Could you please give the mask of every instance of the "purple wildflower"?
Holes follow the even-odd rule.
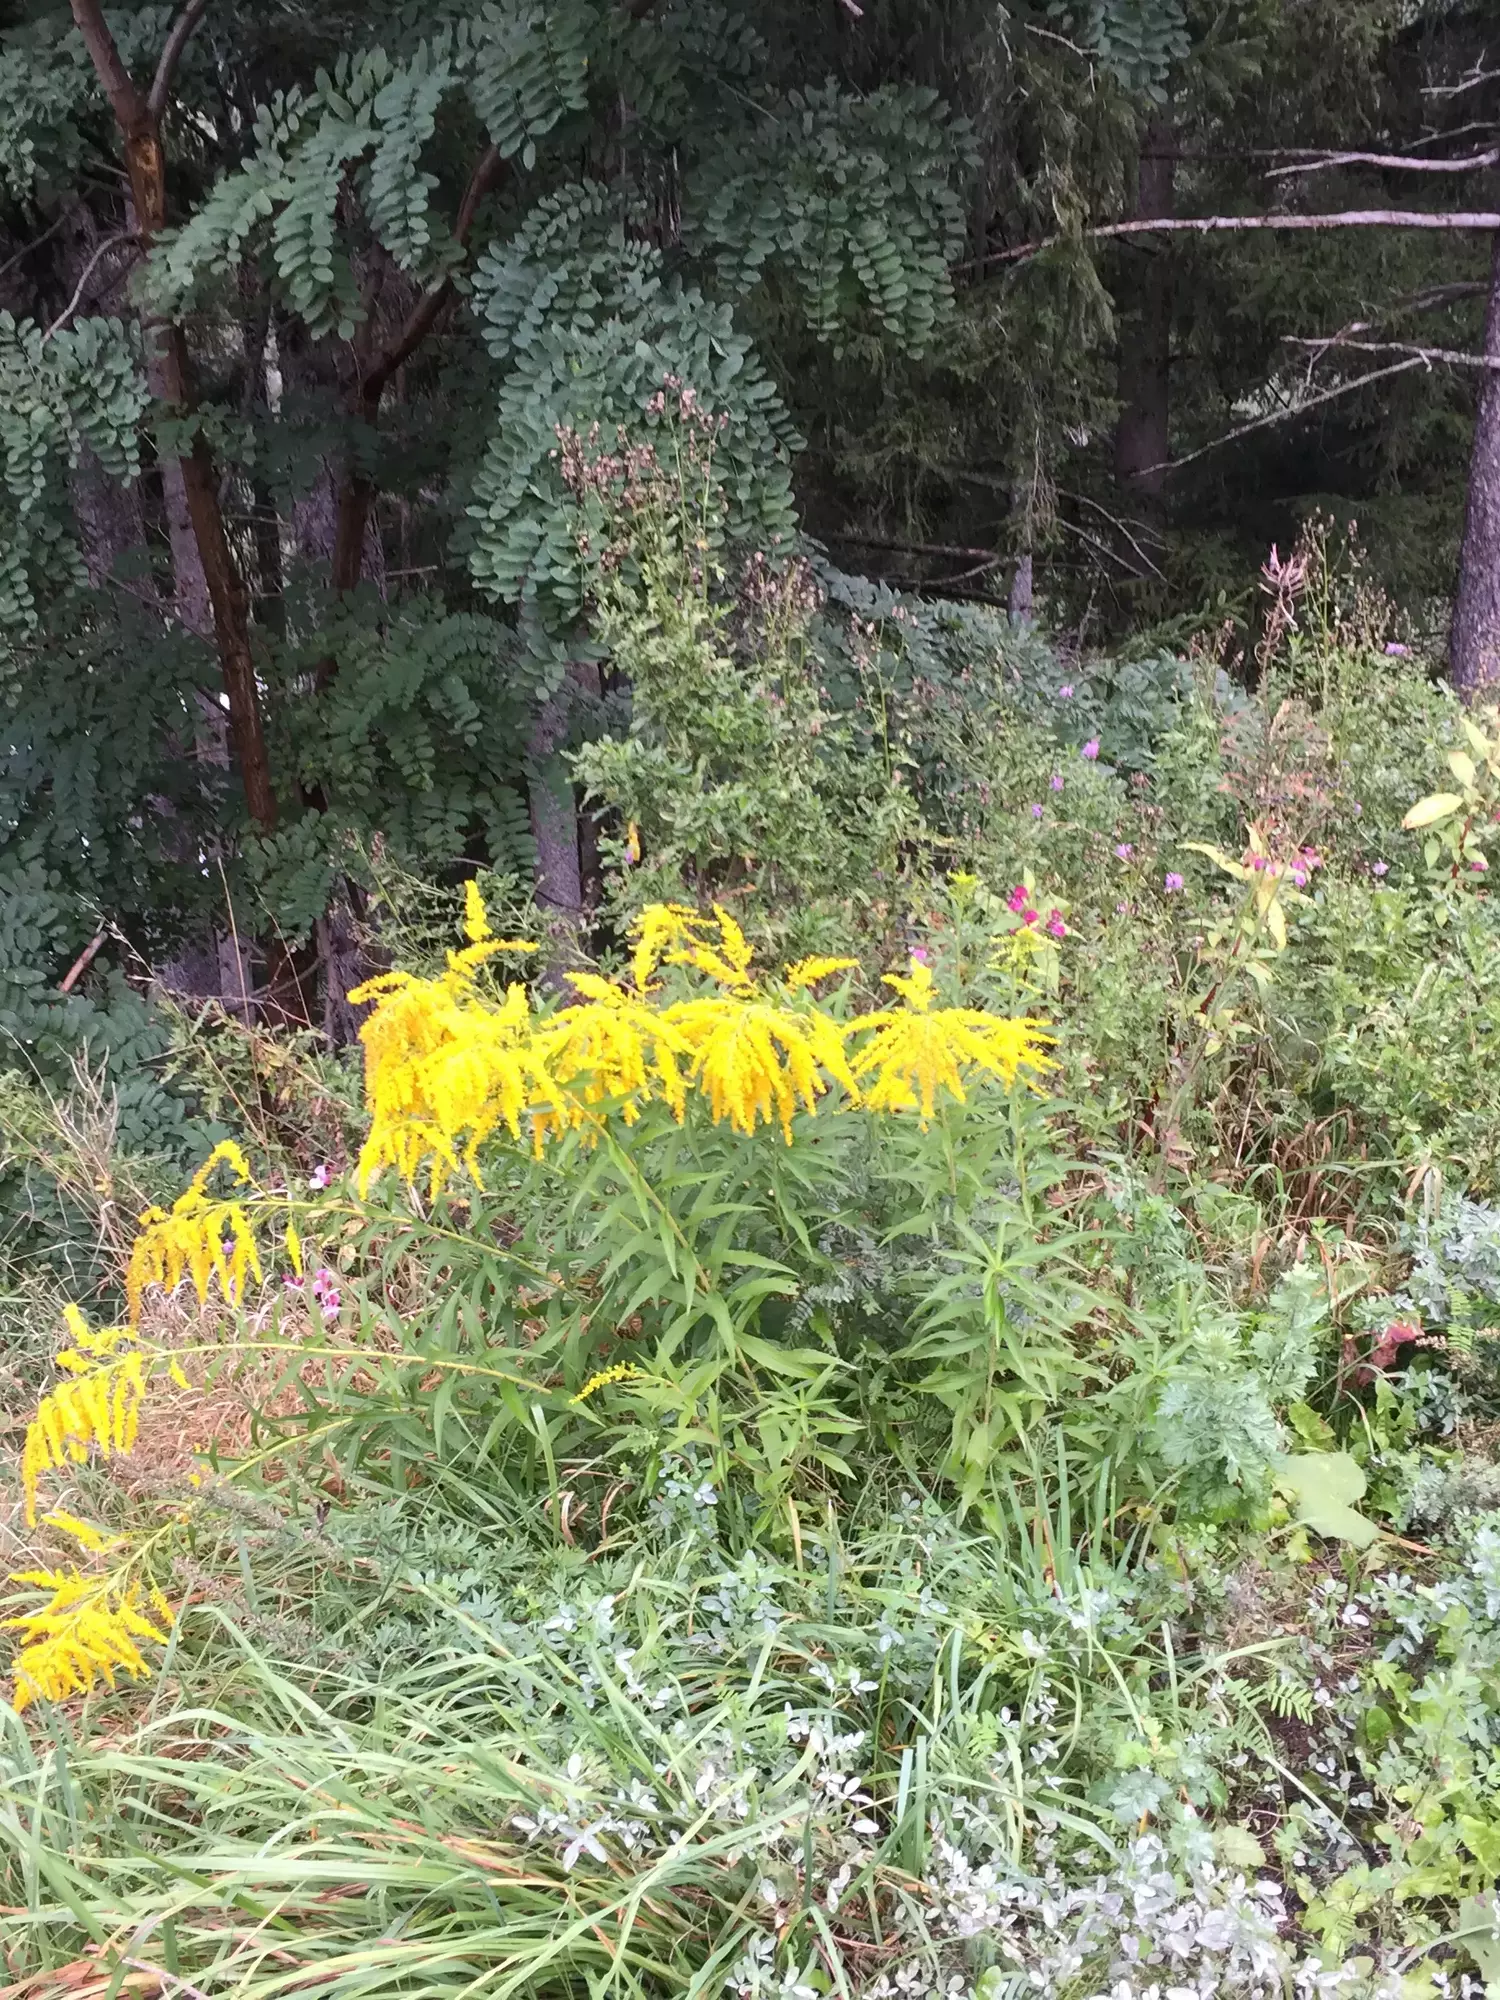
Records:
[[[1379,860],[1372,865],[1371,873],[1377,877],[1382,877],[1389,871],[1389,864],[1383,860]]]
[[[1053,773],[1049,781],[1050,789],[1055,792],[1060,792],[1064,787],[1064,781],[1062,777],[1059,773]]]
[[[1133,845],[1128,842],[1121,842],[1114,847],[1115,856],[1122,861],[1129,861],[1133,855]]]
[[[1100,742],[1098,738],[1091,738],[1082,746],[1081,754],[1084,759],[1092,761],[1098,758],[1100,751]]]
[[[1182,891],[1184,887],[1184,878],[1180,873],[1172,872],[1167,872],[1164,879],[1164,888],[1169,893],[1174,893]]]
[[[1044,811],[1042,804],[1038,803],[1033,803],[1030,808],[1031,816],[1035,819],[1039,820],[1043,817]]]

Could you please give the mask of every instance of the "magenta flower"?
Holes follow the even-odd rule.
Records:
[[[1033,803],[1030,808],[1030,812],[1032,817],[1037,820],[1043,819],[1044,811],[1042,804],[1038,803]]]
[[[925,965],[929,964],[929,954],[925,948],[918,947],[911,950],[910,957],[914,963]]]
[[[1100,751],[1100,743],[1098,738],[1091,738],[1082,746],[1081,753],[1084,759],[1092,761],[1098,758]]]
[[[1029,901],[1029,893],[1024,884],[1017,884],[1013,889],[1007,900],[1007,906],[1013,913],[1020,913],[1028,907]]]
[[[323,1163],[315,1168],[308,1181],[308,1189],[316,1191],[326,1189],[334,1180],[334,1167],[328,1163]]]
[[[1061,686],[1057,692],[1058,698],[1064,700],[1073,698],[1075,690],[1073,684],[1069,683]]]
[[[1133,844],[1126,842],[1121,842],[1114,847],[1115,856],[1123,862],[1131,859],[1133,855]]]
[[[1050,789],[1055,792],[1060,792],[1064,787],[1064,780],[1060,774],[1054,772],[1049,781]]]
[[[1184,878],[1180,873],[1167,872],[1164,879],[1164,888],[1169,893],[1174,893],[1182,891],[1184,887]]]
[[[1054,907],[1049,913],[1045,926],[1046,931],[1054,938],[1060,939],[1067,935],[1067,927],[1059,911]]]

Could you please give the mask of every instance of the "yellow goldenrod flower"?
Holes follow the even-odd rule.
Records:
[[[934,1007],[935,989],[931,967],[913,958],[909,975],[888,974],[883,981],[900,995],[905,1005],[858,1018],[853,1027],[870,1036],[851,1064],[856,1080],[875,1078],[865,1089],[865,1102],[873,1110],[917,1109],[924,1123],[932,1118],[938,1089],[946,1090],[958,1103],[967,1101],[962,1077],[965,1068],[977,1069],[1010,1086],[1022,1069],[1041,1070],[1053,1066],[1043,1049],[1055,1039],[1045,1032],[1046,1022],[1029,1017],[1009,1018],[971,1009]]]
[[[13,1705],[21,1711],[38,1697],[56,1701],[91,1689],[101,1681],[114,1688],[117,1670],[142,1678],[148,1671],[138,1640],[167,1644],[172,1612],[159,1591],[145,1592],[135,1580],[115,1575],[89,1579],[75,1570],[36,1569],[18,1573],[10,1581],[50,1592],[47,1602],[38,1609],[3,1621],[3,1628],[19,1632],[23,1638],[13,1664]]]
[[[697,912],[680,904],[655,904],[647,907],[636,920],[637,940],[632,959],[632,974],[638,991],[644,992],[652,974],[670,949],[686,946],[700,941],[708,921]]]
[[[735,993],[707,995],[666,1008],[663,1016],[680,1033],[692,1052],[692,1082],[707,1097],[714,1123],[727,1119],[735,1129],[752,1134],[758,1122],[777,1122],[790,1143],[792,1115],[799,1106],[811,1112],[828,1086],[823,1071],[837,1079],[856,1102],[860,1094],[844,1051],[845,1028],[817,1010],[795,1010]]]
[[[141,1230],[133,1246],[126,1275],[126,1289],[132,1324],[138,1319],[146,1286],[156,1283],[169,1292],[188,1274],[201,1301],[206,1299],[210,1283],[216,1275],[226,1298],[236,1298],[247,1273],[262,1276],[257,1246],[247,1214],[240,1202],[218,1200],[208,1194],[207,1183],[216,1166],[226,1164],[241,1185],[253,1185],[250,1169],[242,1150],[230,1140],[218,1144],[168,1214],[155,1206],[141,1215]]]
[[[619,1364],[600,1371],[589,1378],[578,1392],[570,1400],[573,1405],[583,1404],[601,1389],[613,1383],[637,1377],[642,1372],[633,1364]]]
[[[786,984],[794,990],[802,990],[839,971],[854,969],[859,963],[854,959],[824,956],[811,956],[798,961],[785,969]]]
[[[65,1350],[59,1363],[74,1372],[41,1400],[27,1430],[22,1456],[21,1470],[28,1524],[35,1525],[39,1481],[45,1472],[87,1459],[91,1446],[106,1458],[128,1452],[135,1442],[146,1385],[143,1354],[135,1348],[99,1366]]]
[[[492,933],[487,914],[477,880],[471,877],[465,882],[465,932],[472,945],[482,945],[492,940]]]
[[[664,1015],[596,974],[576,973],[569,978],[582,1001],[557,1013],[539,1026],[535,1039],[545,1070],[560,1088],[581,1084],[581,1102],[590,1105],[622,1099],[627,1119],[652,1093],[659,1094],[681,1122],[688,1088],[677,1059],[690,1054],[689,1046]]]

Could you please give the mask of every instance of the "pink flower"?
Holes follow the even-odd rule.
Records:
[[[1057,692],[1058,698],[1064,700],[1072,698],[1075,691],[1072,683],[1061,685]]]
[[[1039,922],[1039,913],[1033,908],[1027,907],[1020,912],[1023,924],[1029,926]]]
[[[1488,867],[1488,863],[1482,856],[1471,861],[1469,865],[1471,872],[1486,872]]]
[[[1100,751],[1100,743],[1098,738],[1091,738],[1082,746],[1081,754],[1084,759],[1092,761],[1098,758]]]
[[[1133,844],[1126,842],[1121,842],[1114,847],[1115,856],[1122,861],[1129,861],[1133,855]]]
[[[1030,808],[1030,812],[1032,817],[1037,820],[1043,819],[1044,811],[1042,804],[1038,803],[1033,803]]]
[[[1128,910],[1128,902],[1121,901],[1116,903],[1115,910],[1117,914],[1125,914]]]
[[[1020,913],[1028,907],[1029,899],[1029,893],[1024,884],[1017,884],[1013,889],[1007,900],[1007,906],[1013,913]]]
[[[926,949],[918,947],[913,949],[910,954],[911,959],[914,963],[925,965],[929,964],[929,955]]]
[[[1397,642],[1388,642],[1384,649],[1385,655],[1389,657],[1406,657],[1410,650],[1407,645]]]
[[[1371,871],[1374,876],[1378,877],[1382,877],[1389,871],[1389,864],[1382,859],[1372,865]]]
[[[308,1188],[315,1191],[325,1189],[332,1183],[334,1176],[334,1167],[328,1163],[323,1163],[315,1168],[308,1181]]]
[[[1164,888],[1169,893],[1174,893],[1182,891],[1184,887],[1184,878],[1180,873],[1168,872],[1164,878]]]
[[[1054,938],[1060,939],[1067,935],[1067,927],[1059,911],[1054,907],[1049,913],[1045,926],[1046,931]]]
[[[1299,888],[1304,886],[1308,878],[1307,870],[1299,865],[1293,865],[1290,871],[1291,878],[1295,886]]]
[[[1050,789],[1055,792],[1060,792],[1064,787],[1064,781],[1060,774],[1054,772],[1049,781]]]

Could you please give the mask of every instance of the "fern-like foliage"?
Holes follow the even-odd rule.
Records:
[[[774,272],[788,286],[817,337],[839,348],[850,326],[871,322],[891,342],[916,355],[925,349],[953,303],[949,267],[961,248],[964,218],[956,187],[971,146],[966,127],[948,115],[933,91],[889,87],[859,98],[831,84],[792,96],[777,115],[753,126],[744,147],[720,154],[695,191],[684,220],[688,241],[713,260],[721,283],[737,296]]]
[[[134,478],[139,467],[138,430],[148,400],[137,338],[118,320],[86,319],[48,336],[34,323],[0,310],[0,569],[0,626],[34,626],[38,612],[34,580],[41,571],[79,573],[76,555],[71,549],[57,487],[57,470],[91,446],[107,472],[125,481]]]

